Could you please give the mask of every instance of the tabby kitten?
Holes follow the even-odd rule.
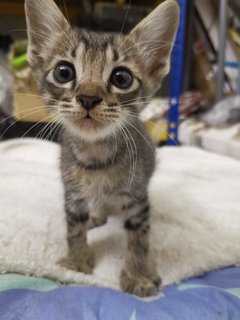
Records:
[[[128,242],[128,250],[120,280],[121,287],[126,292],[142,296],[149,296],[157,293],[160,282],[154,259],[150,256],[149,243],[150,224],[149,219],[148,183],[155,167],[155,155],[154,148],[139,118],[139,111],[145,106],[146,102],[160,87],[162,80],[169,70],[170,56],[178,24],[179,8],[175,0],[169,0],[160,5],[127,35],[106,33],[96,33],[71,27],[53,0],[26,0],[25,4],[29,41],[28,57],[40,90],[55,120],[62,124],[62,139],[61,169],[65,190],[65,204],[69,249],[68,256],[61,261],[62,266],[90,274],[94,265],[93,253],[87,242],[87,229],[103,225],[107,220],[107,214],[114,210],[120,211],[125,220],[124,224]]]

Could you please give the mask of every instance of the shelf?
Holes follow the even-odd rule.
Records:
[[[237,45],[233,40],[230,34],[229,35],[229,41],[230,45],[234,52],[237,58],[237,60],[239,60],[240,62],[240,46]]]
[[[4,1],[0,1],[0,16],[22,17],[26,16],[25,15],[24,10],[24,2]],[[78,7],[71,6],[70,8],[68,5],[67,12],[68,10],[68,14],[72,19],[79,17],[82,11],[81,10],[78,5]],[[64,13],[64,8],[63,11]]]
[[[239,0],[230,0],[230,5],[232,9],[238,18],[240,19],[240,4]]]

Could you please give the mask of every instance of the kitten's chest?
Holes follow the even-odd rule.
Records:
[[[97,198],[107,196],[114,193],[118,190],[123,189],[129,175],[128,164],[125,154],[125,149],[123,148],[119,149],[119,145],[106,143],[97,143],[89,145],[73,144],[67,145],[66,142],[63,146],[62,161],[62,174],[65,185],[71,189],[73,188],[79,190],[82,196],[89,199],[93,197]]]
[[[88,198],[95,197],[104,197],[110,195],[123,186],[124,182],[123,176],[120,173],[118,168],[114,167],[115,168],[96,170],[83,170],[80,168],[78,168],[75,176],[75,185],[77,184],[83,195]]]

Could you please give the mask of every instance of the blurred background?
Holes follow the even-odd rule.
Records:
[[[178,0],[181,10],[181,17],[178,35],[173,50],[171,71],[161,89],[141,114],[143,120],[156,145],[195,145],[208,150],[227,155],[240,159],[240,0]],[[4,140],[19,137],[34,137],[58,141],[58,133],[54,126],[46,121],[48,115],[44,107],[39,108],[38,112],[30,110],[44,104],[41,100],[26,59],[26,52],[27,42],[23,0],[0,0],[0,140]],[[84,0],[58,0],[57,3],[69,18],[74,25],[99,31],[113,31],[118,32],[122,29],[126,33],[162,1],[138,0],[126,1],[122,0],[110,1]]]

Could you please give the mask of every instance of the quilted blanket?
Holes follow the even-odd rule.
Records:
[[[136,298],[110,289],[97,288],[84,286],[61,286],[53,280],[30,278],[25,276],[10,274],[0,275],[0,320],[7,320],[101,320],[194,320],[239,320],[240,310],[240,268],[230,268],[215,272],[211,272],[202,277],[192,279],[178,285],[175,285],[165,288],[159,297],[145,301]]]

